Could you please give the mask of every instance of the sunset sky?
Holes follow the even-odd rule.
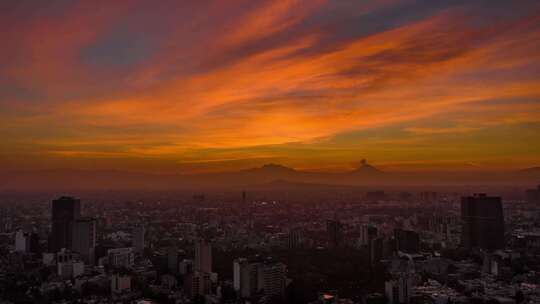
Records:
[[[355,168],[363,157],[384,170],[514,169],[540,166],[540,1],[350,0],[275,0],[45,1],[0,1],[0,168],[15,170],[63,168],[174,172],[224,171],[258,166],[271,162],[307,170],[343,171]]]

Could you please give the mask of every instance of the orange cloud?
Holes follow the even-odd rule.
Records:
[[[100,79],[93,79],[80,61],[80,49],[96,41],[106,29],[128,14],[131,4],[121,3],[103,12],[80,5],[71,8],[65,18],[37,20],[26,30],[20,46],[29,62],[20,66],[8,64],[8,75],[36,87],[44,86],[43,98],[48,102],[25,105],[13,100],[2,100],[12,113],[27,113],[6,118],[0,132],[15,134],[13,144],[34,146],[54,154],[68,156],[117,157],[153,157],[196,162],[258,158],[287,158],[288,148],[284,153],[255,151],[260,146],[286,146],[292,143],[300,143],[322,149],[319,141],[352,132],[401,126],[404,132],[427,137],[440,135],[469,133],[504,125],[540,122],[538,103],[489,104],[494,100],[538,99],[540,95],[539,75],[528,70],[531,63],[537,68],[540,61],[538,15],[497,23],[476,25],[460,10],[449,10],[393,28],[340,41],[334,45],[321,47],[328,34],[322,27],[306,27],[330,4],[325,1],[269,1],[244,11],[225,23],[223,30],[211,28],[204,44],[190,45],[189,41],[175,41],[187,33],[184,28],[170,33],[171,41],[162,42],[140,67],[136,67],[117,83],[122,88],[112,90],[110,94],[98,94]],[[391,1],[357,9],[359,16],[397,4]],[[386,138],[379,143],[407,146],[396,138]],[[212,17],[221,18],[219,5],[208,12]],[[209,150],[228,150],[227,155],[200,153]],[[350,142],[348,158],[357,152],[354,142]],[[472,114],[486,112],[489,123]],[[40,128],[46,129],[39,137],[35,131]],[[324,158],[327,151],[312,154]],[[431,118],[443,123],[425,123]],[[229,149],[248,149],[240,153]],[[189,24],[189,29],[197,28],[196,24]]]

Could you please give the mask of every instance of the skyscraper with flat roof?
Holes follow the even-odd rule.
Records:
[[[402,252],[409,253],[415,253],[419,252],[420,245],[420,240],[418,232],[408,230],[400,229],[395,229],[394,234],[395,232],[395,237],[397,250]]]
[[[335,248],[340,246],[343,245],[343,237],[344,239],[343,231],[343,227],[342,223],[337,220],[327,220],[327,223],[326,228],[328,240],[328,244],[330,248]]]
[[[270,261],[266,261],[263,265],[262,270],[263,286],[265,296],[270,297],[283,297],[285,293],[286,281],[286,276],[287,268],[285,264],[277,262]]]
[[[143,225],[137,225],[132,231],[132,239],[134,250],[139,253],[143,253],[145,246],[145,226]]]
[[[28,233],[26,233],[22,230],[18,230],[15,234],[15,251],[24,253],[29,252],[30,244],[30,237]]]
[[[49,246],[51,251],[56,252],[64,248],[72,249],[73,231],[73,221],[80,217],[80,200],[70,197],[61,197],[52,201],[52,222],[51,237]]]
[[[261,261],[257,260],[251,260],[244,258],[240,258],[233,261],[233,286],[239,297],[244,298],[250,298],[258,292],[260,283],[259,280],[259,270],[261,267]]]
[[[491,197],[481,193],[472,196],[462,197],[461,206],[462,230],[462,245],[468,249],[477,248],[488,250],[504,249],[504,221],[502,203],[500,197]]]
[[[370,224],[365,224],[361,226],[360,231],[360,245],[363,246],[369,246],[369,245],[371,241],[372,240],[377,237],[377,231],[378,233],[377,227]]]

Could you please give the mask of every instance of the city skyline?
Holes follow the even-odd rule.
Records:
[[[161,173],[185,173],[241,170],[275,162],[298,170],[344,172],[357,168],[363,158],[388,171],[443,171],[454,170],[509,171],[540,166],[540,41],[540,6],[537,1],[322,1],[160,1],[158,5],[143,1],[97,2],[56,1],[48,4],[15,1],[0,4],[0,109],[0,152],[0,166],[7,171],[67,168],[89,170],[116,170]]]
[[[0,260],[0,303],[271,304],[540,304],[540,0],[503,1],[493,0],[130,0],[117,1],[17,0],[0,2]]]
[[[540,302],[539,276],[540,232],[538,223],[540,186],[523,192],[514,190],[501,196],[478,192],[403,190],[377,191],[333,189],[317,193],[299,187],[288,193],[263,190],[243,191],[211,191],[192,197],[193,191],[163,192],[110,191],[86,193],[83,198],[63,196],[47,201],[51,194],[0,192],[0,230],[3,235],[0,245],[0,297],[7,303],[109,303],[116,302],[145,304],[160,303],[190,304],[205,303],[244,304],[248,303],[367,304],[436,304],[440,303],[487,304],[531,304]]]

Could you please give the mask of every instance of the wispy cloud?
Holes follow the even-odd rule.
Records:
[[[7,47],[0,49],[0,80],[1,134],[8,138],[3,145],[8,152],[37,151],[73,157],[161,158],[176,162],[200,163],[244,159],[298,159],[298,150],[291,149],[291,143],[310,147],[308,161],[331,167],[338,166],[336,158],[346,155],[346,164],[362,150],[374,152],[351,139],[340,143],[339,153],[330,153],[318,140],[338,138],[343,134],[371,130],[382,135],[385,129],[398,126],[408,137],[402,142],[403,133],[370,138],[370,144],[411,150],[407,143],[422,141],[424,151],[439,151],[440,143],[428,139],[443,136],[473,134],[528,124],[536,128],[539,120],[540,69],[540,10],[536,2],[498,3],[486,11],[478,4],[455,4],[450,1],[376,1],[368,3],[353,1],[234,1],[165,1],[152,7],[138,1],[124,2],[74,3],[51,7],[8,7],[0,13],[1,39]],[[403,157],[385,150],[376,155],[387,163]],[[445,159],[461,159],[459,153],[445,151]],[[486,145],[496,140],[485,136]],[[18,22],[19,17],[26,17],[29,22]],[[417,155],[429,161],[430,155]]]

